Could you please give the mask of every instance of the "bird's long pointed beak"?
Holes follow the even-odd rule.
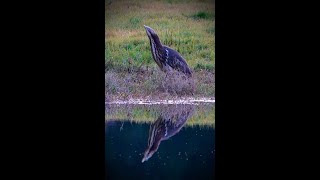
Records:
[[[145,25],[144,26],[144,27],[148,36],[150,36],[151,32],[152,32],[150,27],[149,27]]]
[[[141,162],[143,163],[144,162],[148,160],[147,156],[144,156]]]
[[[148,31],[149,31],[150,28],[148,26],[144,25],[145,30]]]
[[[144,27],[147,31],[151,31],[153,29],[148,26],[144,25]]]
[[[146,31],[148,36],[150,37],[152,35],[156,35],[156,33],[151,27],[144,25],[144,27]]]
[[[148,160],[152,155],[153,154],[150,154],[149,150],[145,152],[144,155],[144,156],[141,162],[143,163],[144,162]]]

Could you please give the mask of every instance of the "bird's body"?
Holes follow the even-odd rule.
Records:
[[[163,45],[162,44],[158,36],[153,29],[147,26],[144,26],[146,30],[150,43],[152,56],[155,61],[162,71],[167,72],[168,72],[174,69],[183,73],[190,77],[192,76],[192,73],[190,69],[187,64],[186,60],[180,55],[180,53],[173,49],[167,46]]]

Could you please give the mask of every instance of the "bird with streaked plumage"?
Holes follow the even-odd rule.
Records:
[[[163,45],[162,44],[157,34],[152,28],[145,25],[144,25],[148,37],[150,42],[152,56],[154,60],[163,72],[169,72],[174,69],[183,73],[189,77],[192,77],[192,73],[185,59],[175,50],[167,46]]]

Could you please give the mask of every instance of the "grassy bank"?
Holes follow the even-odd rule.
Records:
[[[214,95],[215,50],[215,36],[214,5],[213,1],[163,0],[154,1],[142,0],[124,0],[110,1],[106,0],[105,21],[105,53],[106,75],[106,95],[119,95],[124,94],[124,96],[139,94],[144,95],[152,93],[158,94],[165,93],[173,95],[188,95],[193,94],[207,96]],[[170,80],[164,79],[164,75],[158,68],[152,58],[149,42],[143,25],[147,25],[153,28],[157,32],[162,43],[176,50],[185,58],[195,75],[193,81],[184,83],[180,77],[176,77]],[[173,81],[181,84],[172,85]]]

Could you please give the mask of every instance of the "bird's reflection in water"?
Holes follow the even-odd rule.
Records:
[[[192,105],[182,105],[184,106],[179,106],[169,107],[162,111],[157,119],[151,125],[149,131],[148,145],[144,153],[144,156],[142,160],[142,163],[148,160],[158,149],[161,142],[161,141],[166,140],[175,135],[178,133],[192,115],[194,111],[194,106]]]

